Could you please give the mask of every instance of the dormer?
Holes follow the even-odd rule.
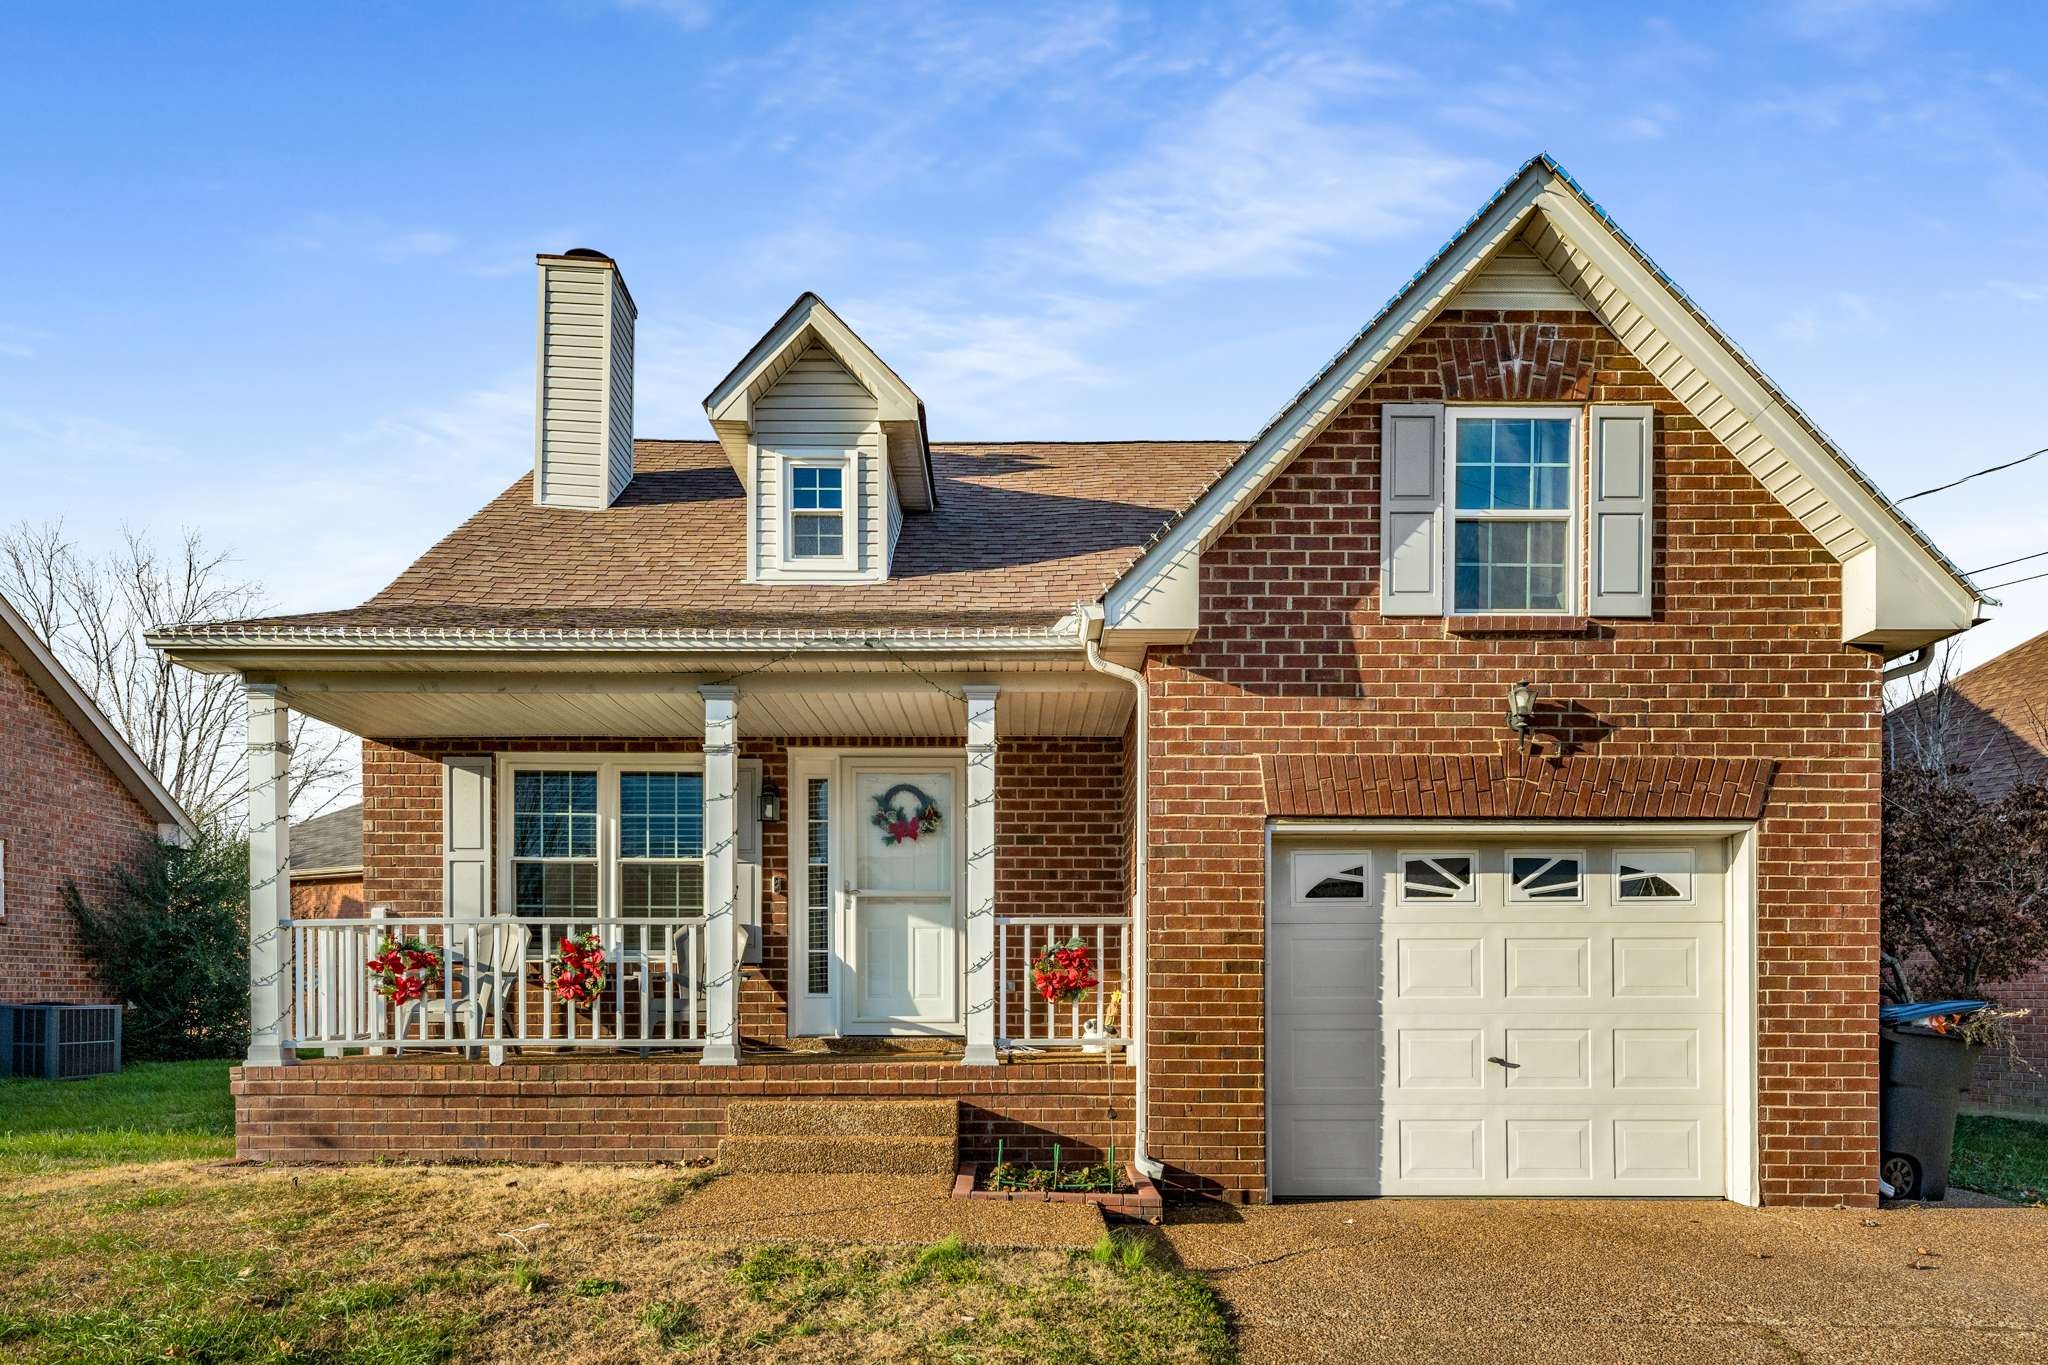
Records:
[[[933,509],[935,490],[922,403],[903,381],[815,294],[805,293],[705,400],[705,412],[747,493],[749,581],[793,583],[872,582],[886,580],[904,516]]]

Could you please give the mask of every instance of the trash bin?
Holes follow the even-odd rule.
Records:
[[[1932,1004],[1889,1007],[1880,1012],[1881,1105],[1880,1110],[1880,1174],[1898,1197],[1937,1200],[1945,1197],[1957,1115],[1982,1049],[1928,1028],[1923,1020],[1938,1014],[1965,1014],[1984,1007],[1984,1001],[1946,1001]]]

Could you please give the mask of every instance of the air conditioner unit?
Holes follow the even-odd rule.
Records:
[[[10,1075],[51,1080],[80,1078],[117,1073],[121,1065],[122,1006],[38,1003],[0,1006],[7,1023],[2,1033]]]

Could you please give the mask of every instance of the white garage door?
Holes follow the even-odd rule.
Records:
[[[1724,906],[1727,855],[1723,843],[1569,838],[1553,842],[1468,840],[1276,847],[1269,905],[1269,1092],[1272,1177],[1275,1195],[1718,1195],[1724,1190]]]

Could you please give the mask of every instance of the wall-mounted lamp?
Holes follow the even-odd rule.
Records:
[[[1526,751],[1534,725],[1534,717],[1537,701],[1536,689],[1530,681],[1519,681],[1512,686],[1508,695],[1507,724],[1521,739]]]
[[[761,821],[765,824],[775,823],[781,819],[781,792],[772,779],[764,780],[760,793],[759,812]]]

